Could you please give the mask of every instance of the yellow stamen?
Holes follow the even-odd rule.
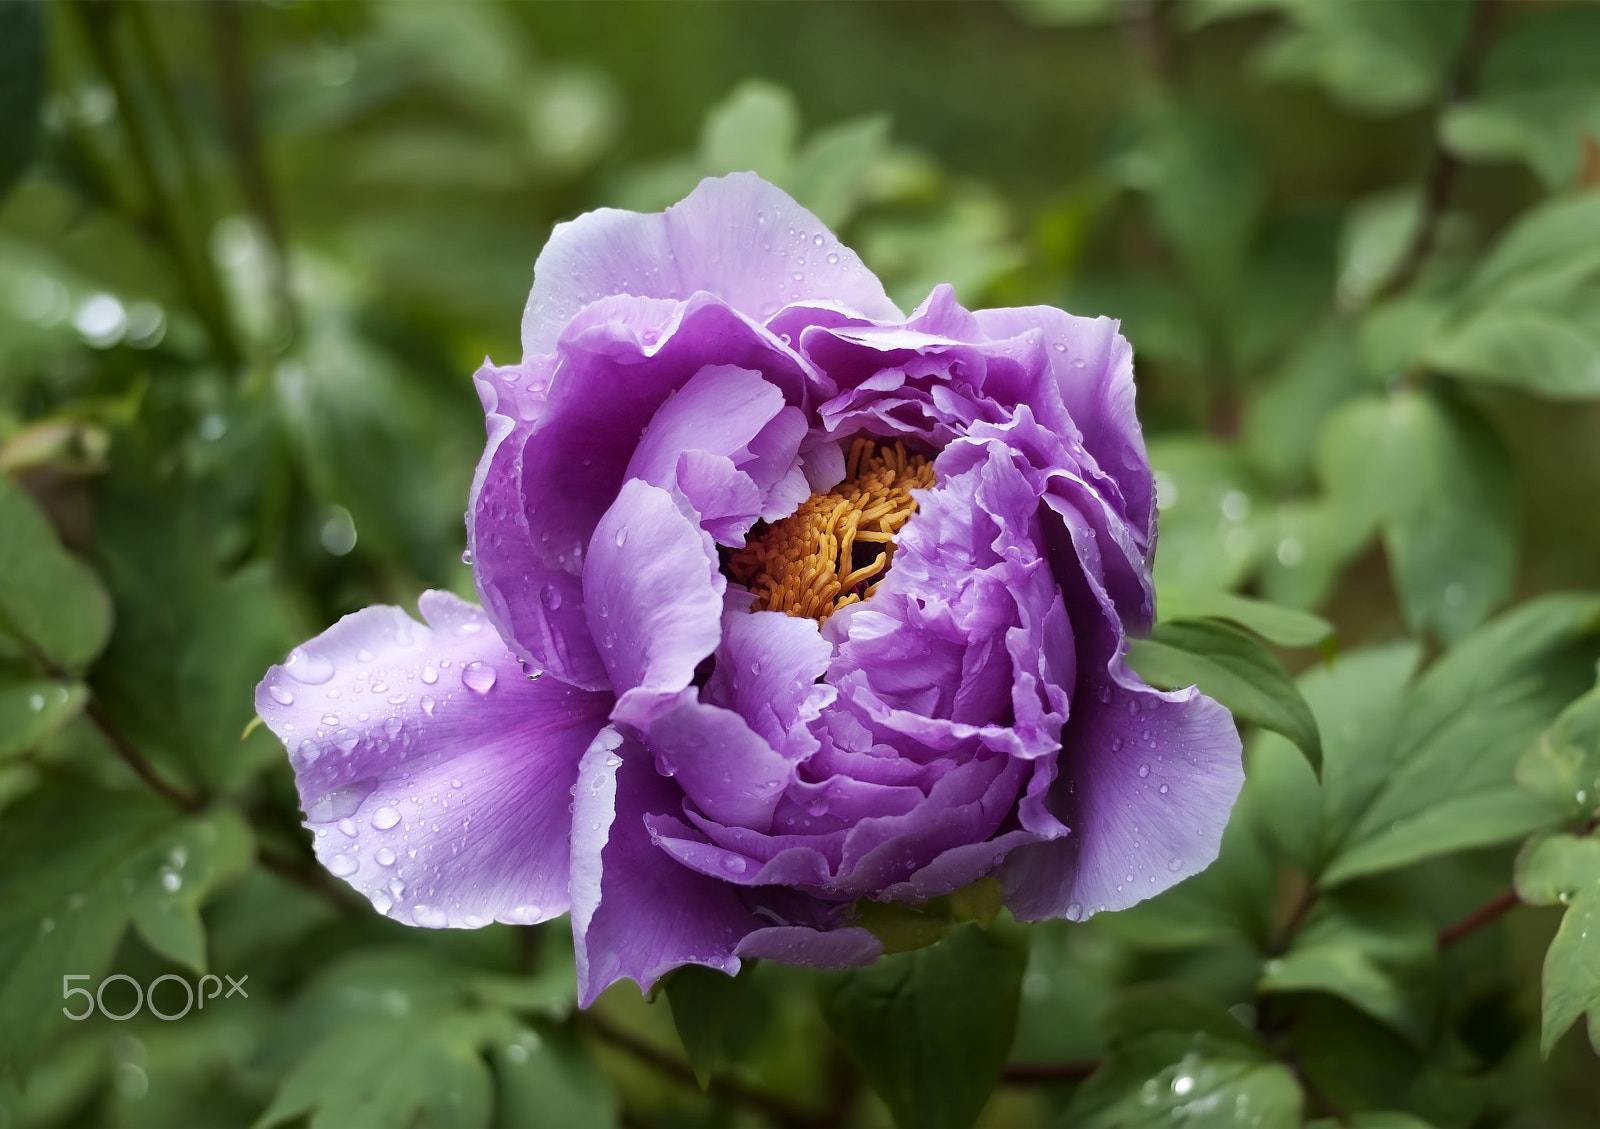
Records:
[[[754,610],[779,610],[791,615],[825,621],[837,608],[871,597],[888,570],[896,547],[895,536],[918,506],[908,491],[933,487],[935,471],[927,458],[907,452],[902,441],[888,446],[860,437],[852,443],[846,461],[846,479],[827,493],[811,495],[793,514],[773,524],[728,558],[732,577],[755,594]],[[857,564],[853,555],[857,549],[879,548],[866,563]]]

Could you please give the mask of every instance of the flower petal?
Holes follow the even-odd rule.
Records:
[[[838,969],[871,965],[883,952],[883,943],[865,928],[850,927],[821,931],[801,926],[773,926],[756,930],[743,938],[736,949],[737,955],[746,959],[766,958],[789,964],[828,969]]]
[[[734,948],[755,923],[732,887],[684,868],[656,846],[644,821],[649,813],[671,810],[680,802],[674,783],[658,775],[647,750],[612,727],[606,727],[585,752],[579,769],[573,816],[572,911],[580,1006],[587,1007],[614,981],[630,977],[645,991],[672,967],[695,962],[736,974],[741,964]]]
[[[535,265],[535,280],[522,320],[523,355],[551,353],[564,328],[586,305],[615,294],[684,300],[699,290],[716,294],[740,311],[764,321],[790,303],[820,300],[879,318],[900,316],[875,276],[816,218],[779,189],[750,172],[703,180],[687,198],[662,213],[643,214],[604,208],[556,226]]]
[[[714,543],[679,508],[667,490],[630,478],[598,524],[590,544],[583,577],[585,612],[619,700],[613,717],[643,728],[654,710],[664,707],[691,683],[697,665],[714,651],[721,637],[722,596],[727,583],[718,570]]]
[[[549,677],[530,681],[482,612],[449,593],[428,592],[418,602],[429,626],[420,625],[398,608],[378,605],[346,617],[269,671],[255,693],[258,713],[287,746],[319,861],[371,899],[380,912],[421,926],[475,927],[494,920],[530,923],[564,913],[568,902],[568,791],[584,749],[605,721],[612,696],[579,690]]]

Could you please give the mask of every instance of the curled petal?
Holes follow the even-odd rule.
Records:
[[[419,602],[427,627],[393,607],[371,607],[346,617],[271,669],[255,693],[258,713],[288,747],[318,859],[390,916],[421,926],[477,927],[494,920],[528,923],[559,915],[568,908],[568,792],[584,749],[606,720],[611,695],[580,690],[551,678],[529,679],[481,611],[447,593],[428,592]]]
[[[584,570],[584,602],[591,634],[599,641],[602,658],[619,699],[614,717],[642,727],[654,709],[672,700],[690,684],[699,663],[713,652],[719,642],[725,580],[717,570],[717,558],[710,538],[683,514],[667,490],[630,478],[595,529]]]
[[[535,265],[535,281],[521,322],[524,355],[551,353],[565,326],[583,309],[603,297],[620,294],[684,300],[700,290],[717,294],[738,310],[763,321],[791,303],[819,301],[883,319],[900,316],[875,276],[815,217],[786,194],[751,172],[704,180],[682,201],[662,213],[644,214],[602,208],[556,227]]]
[[[648,813],[673,808],[679,801],[673,783],[657,774],[647,749],[608,726],[583,753],[573,811],[572,911],[580,1005],[587,1008],[608,985],[627,977],[646,990],[667,971],[686,963],[706,964],[733,974],[741,967],[735,946],[756,924],[732,887],[685,868],[656,846],[644,821]]]

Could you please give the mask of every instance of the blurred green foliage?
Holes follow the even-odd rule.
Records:
[[[1485,0],[1016,0],[1011,4],[149,3],[0,1],[0,1126],[925,1126],[1588,1127],[1600,1123],[1597,690],[1600,596],[1600,549],[1600,6]],[[1130,656],[1153,682],[1202,685],[1246,723],[1248,781],[1214,867],[1131,911],[1021,929],[978,896],[882,915],[900,951],[864,972],[824,976],[763,962],[735,978],[689,968],[648,1001],[626,984],[577,1013],[564,925],[436,934],[381,919],[312,862],[282,749],[252,722],[251,689],[268,663],[343,613],[443,586],[471,596],[460,513],[484,433],[468,377],[484,355],[512,359],[532,263],[552,224],[595,205],[662,208],[704,176],[748,167],[780,184],[842,233],[908,309],[944,280],[970,305],[1046,303],[1119,318],[1136,347],[1140,402],[1160,491],[1159,628]],[[183,979],[200,1004],[172,1021]]]

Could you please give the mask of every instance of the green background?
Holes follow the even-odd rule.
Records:
[[[1600,1125],[1600,5],[1494,0],[1017,0],[1015,3],[0,3],[0,1126],[1255,1126],[1387,1129]],[[597,205],[657,209],[705,176],[754,168],[828,221],[910,310],[938,281],[972,305],[1054,304],[1123,320],[1160,495],[1159,626],[1130,659],[1154,683],[1197,683],[1236,711],[1249,779],[1212,869],[1127,912],[1021,928],[980,888],[865,918],[895,953],[867,971],[822,975],[770,963],[734,978],[690,968],[645,1000],[630,983],[577,1013],[566,924],[414,931],[381,917],[315,865],[281,746],[253,722],[253,686],[293,644],[372,602],[412,606],[428,586],[472,595],[462,562],[466,488],[484,440],[470,374],[486,356],[513,361],[531,265],[554,223]],[[180,1019],[69,1019],[106,977],[248,977]],[[134,1005],[128,979],[104,988],[102,1007]]]

